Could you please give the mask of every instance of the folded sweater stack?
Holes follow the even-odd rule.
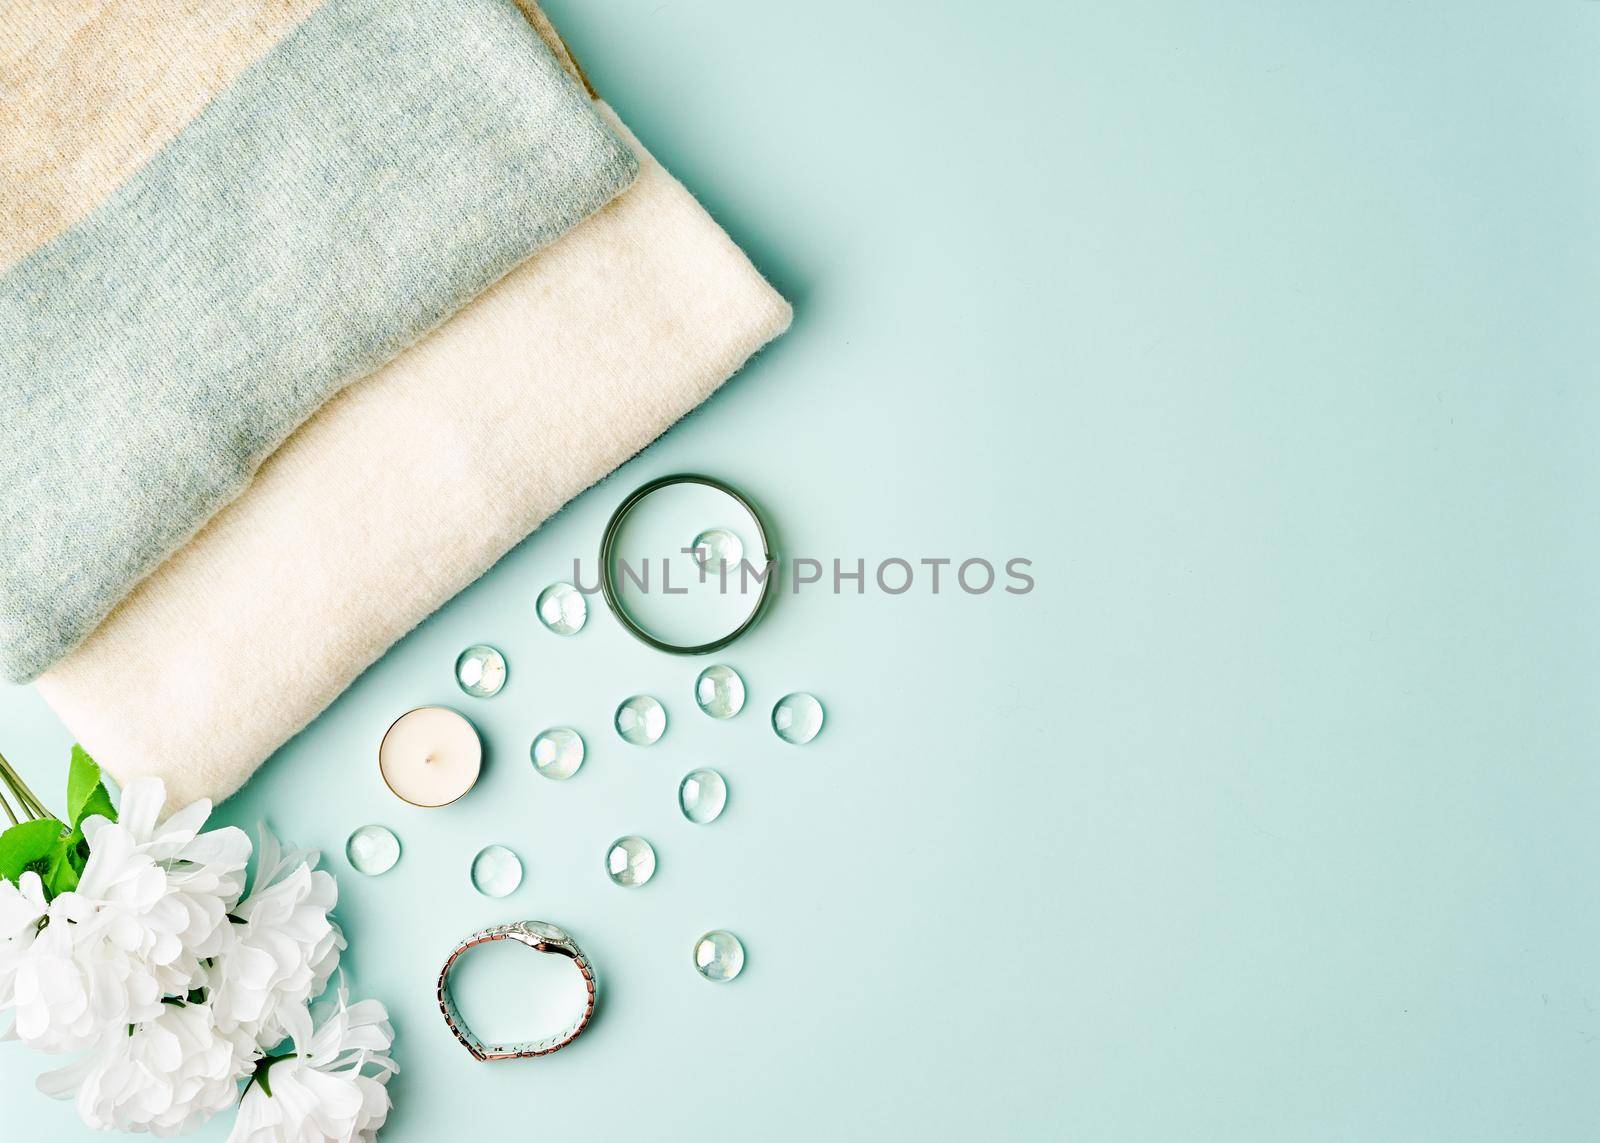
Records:
[[[178,797],[225,796],[385,650],[572,497],[658,436],[788,325],[790,311],[703,210],[585,90],[574,64],[538,10],[495,0],[393,6],[367,0],[288,4],[211,1],[169,16],[151,4],[140,20],[123,11],[43,52],[41,29],[0,31],[0,59],[54,60],[58,67],[7,76],[28,95],[8,104],[27,115],[95,66],[82,52],[102,51],[136,74],[108,74],[103,99],[130,85],[151,96],[105,130],[77,127],[84,115],[29,118],[49,139],[0,155],[7,208],[34,238],[0,277],[0,369],[9,402],[0,483],[8,552],[0,577],[0,656],[9,675],[31,676],[72,731],[120,779],[159,773]],[[479,457],[515,450],[527,459],[493,498],[466,479]],[[141,36],[181,60],[127,62],[115,46]]]

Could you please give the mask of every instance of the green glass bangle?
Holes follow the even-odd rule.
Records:
[[[660,651],[681,655],[704,655],[726,647],[747,632],[764,613],[772,597],[775,578],[768,530],[762,514],[747,496],[724,482],[702,474],[680,473],[658,478],[636,489],[617,507],[606,527],[600,549],[601,590],[608,607],[625,629],[642,642]],[[765,571],[763,578],[761,595],[747,617],[732,631],[716,640],[696,645],[678,645],[662,640],[643,627],[628,611],[617,590],[612,557],[622,526],[631,512],[652,493],[678,484],[698,484],[720,491],[738,503],[753,519],[758,530]]]

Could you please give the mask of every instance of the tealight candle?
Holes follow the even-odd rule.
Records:
[[[414,709],[401,716],[384,735],[379,748],[379,771],[392,792],[407,802],[420,807],[439,807],[455,801],[472,788],[480,773],[483,746],[473,725],[465,717],[447,708],[434,706]]]

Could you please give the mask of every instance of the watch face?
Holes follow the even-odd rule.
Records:
[[[554,925],[540,921],[530,920],[521,922],[521,927],[529,933],[547,941],[566,941],[570,939],[565,931]]]

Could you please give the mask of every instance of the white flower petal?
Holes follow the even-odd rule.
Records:
[[[235,908],[231,950],[215,970],[213,999],[220,1025],[274,1045],[288,1032],[281,1015],[297,1011],[323,991],[337,964],[345,939],[328,913],[337,899],[337,885],[330,874],[312,869],[307,861],[316,859],[316,852],[287,849],[263,825],[258,846],[258,866],[248,894]]]
[[[236,1099],[239,1080],[248,1072],[256,1056],[255,1048],[232,1041],[217,1031],[208,1005],[165,1005],[154,1019],[137,1025],[130,1033],[126,1028],[107,1030],[81,1059],[38,1078],[39,1090],[58,1098],[73,1097],[80,1117],[91,1128],[166,1135],[188,1132]]]
[[[165,803],[165,789],[163,781],[158,778],[147,777],[134,779],[123,788],[118,811],[118,824],[135,837],[146,841],[154,834],[160,813]],[[209,814],[209,802],[205,806]]]
[[[294,1034],[295,1054],[272,1064],[269,1076],[271,1095],[259,1083],[250,1085],[241,1103],[228,1143],[349,1143],[374,1140],[391,1106],[384,1084],[397,1067],[386,1054],[393,1037],[382,1006],[370,1000],[351,1006],[342,987],[332,1010],[314,1031],[306,1008],[284,1015],[284,1023]],[[371,1050],[359,1045],[376,1044]]]
[[[249,847],[248,838],[235,828],[201,833],[209,807],[200,803],[161,820],[164,789],[158,779],[132,781],[124,790],[117,823],[100,818],[85,824],[90,853],[76,890],[52,899],[41,923],[27,916],[43,897],[37,877],[23,878],[14,891],[0,890],[0,1011],[11,1011],[17,1037],[40,1051],[59,1052],[89,1048],[108,1032],[156,1018],[163,996],[183,996],[207,978],[203,962],[221,953],[233,937],[225,914],[242,886]]]

